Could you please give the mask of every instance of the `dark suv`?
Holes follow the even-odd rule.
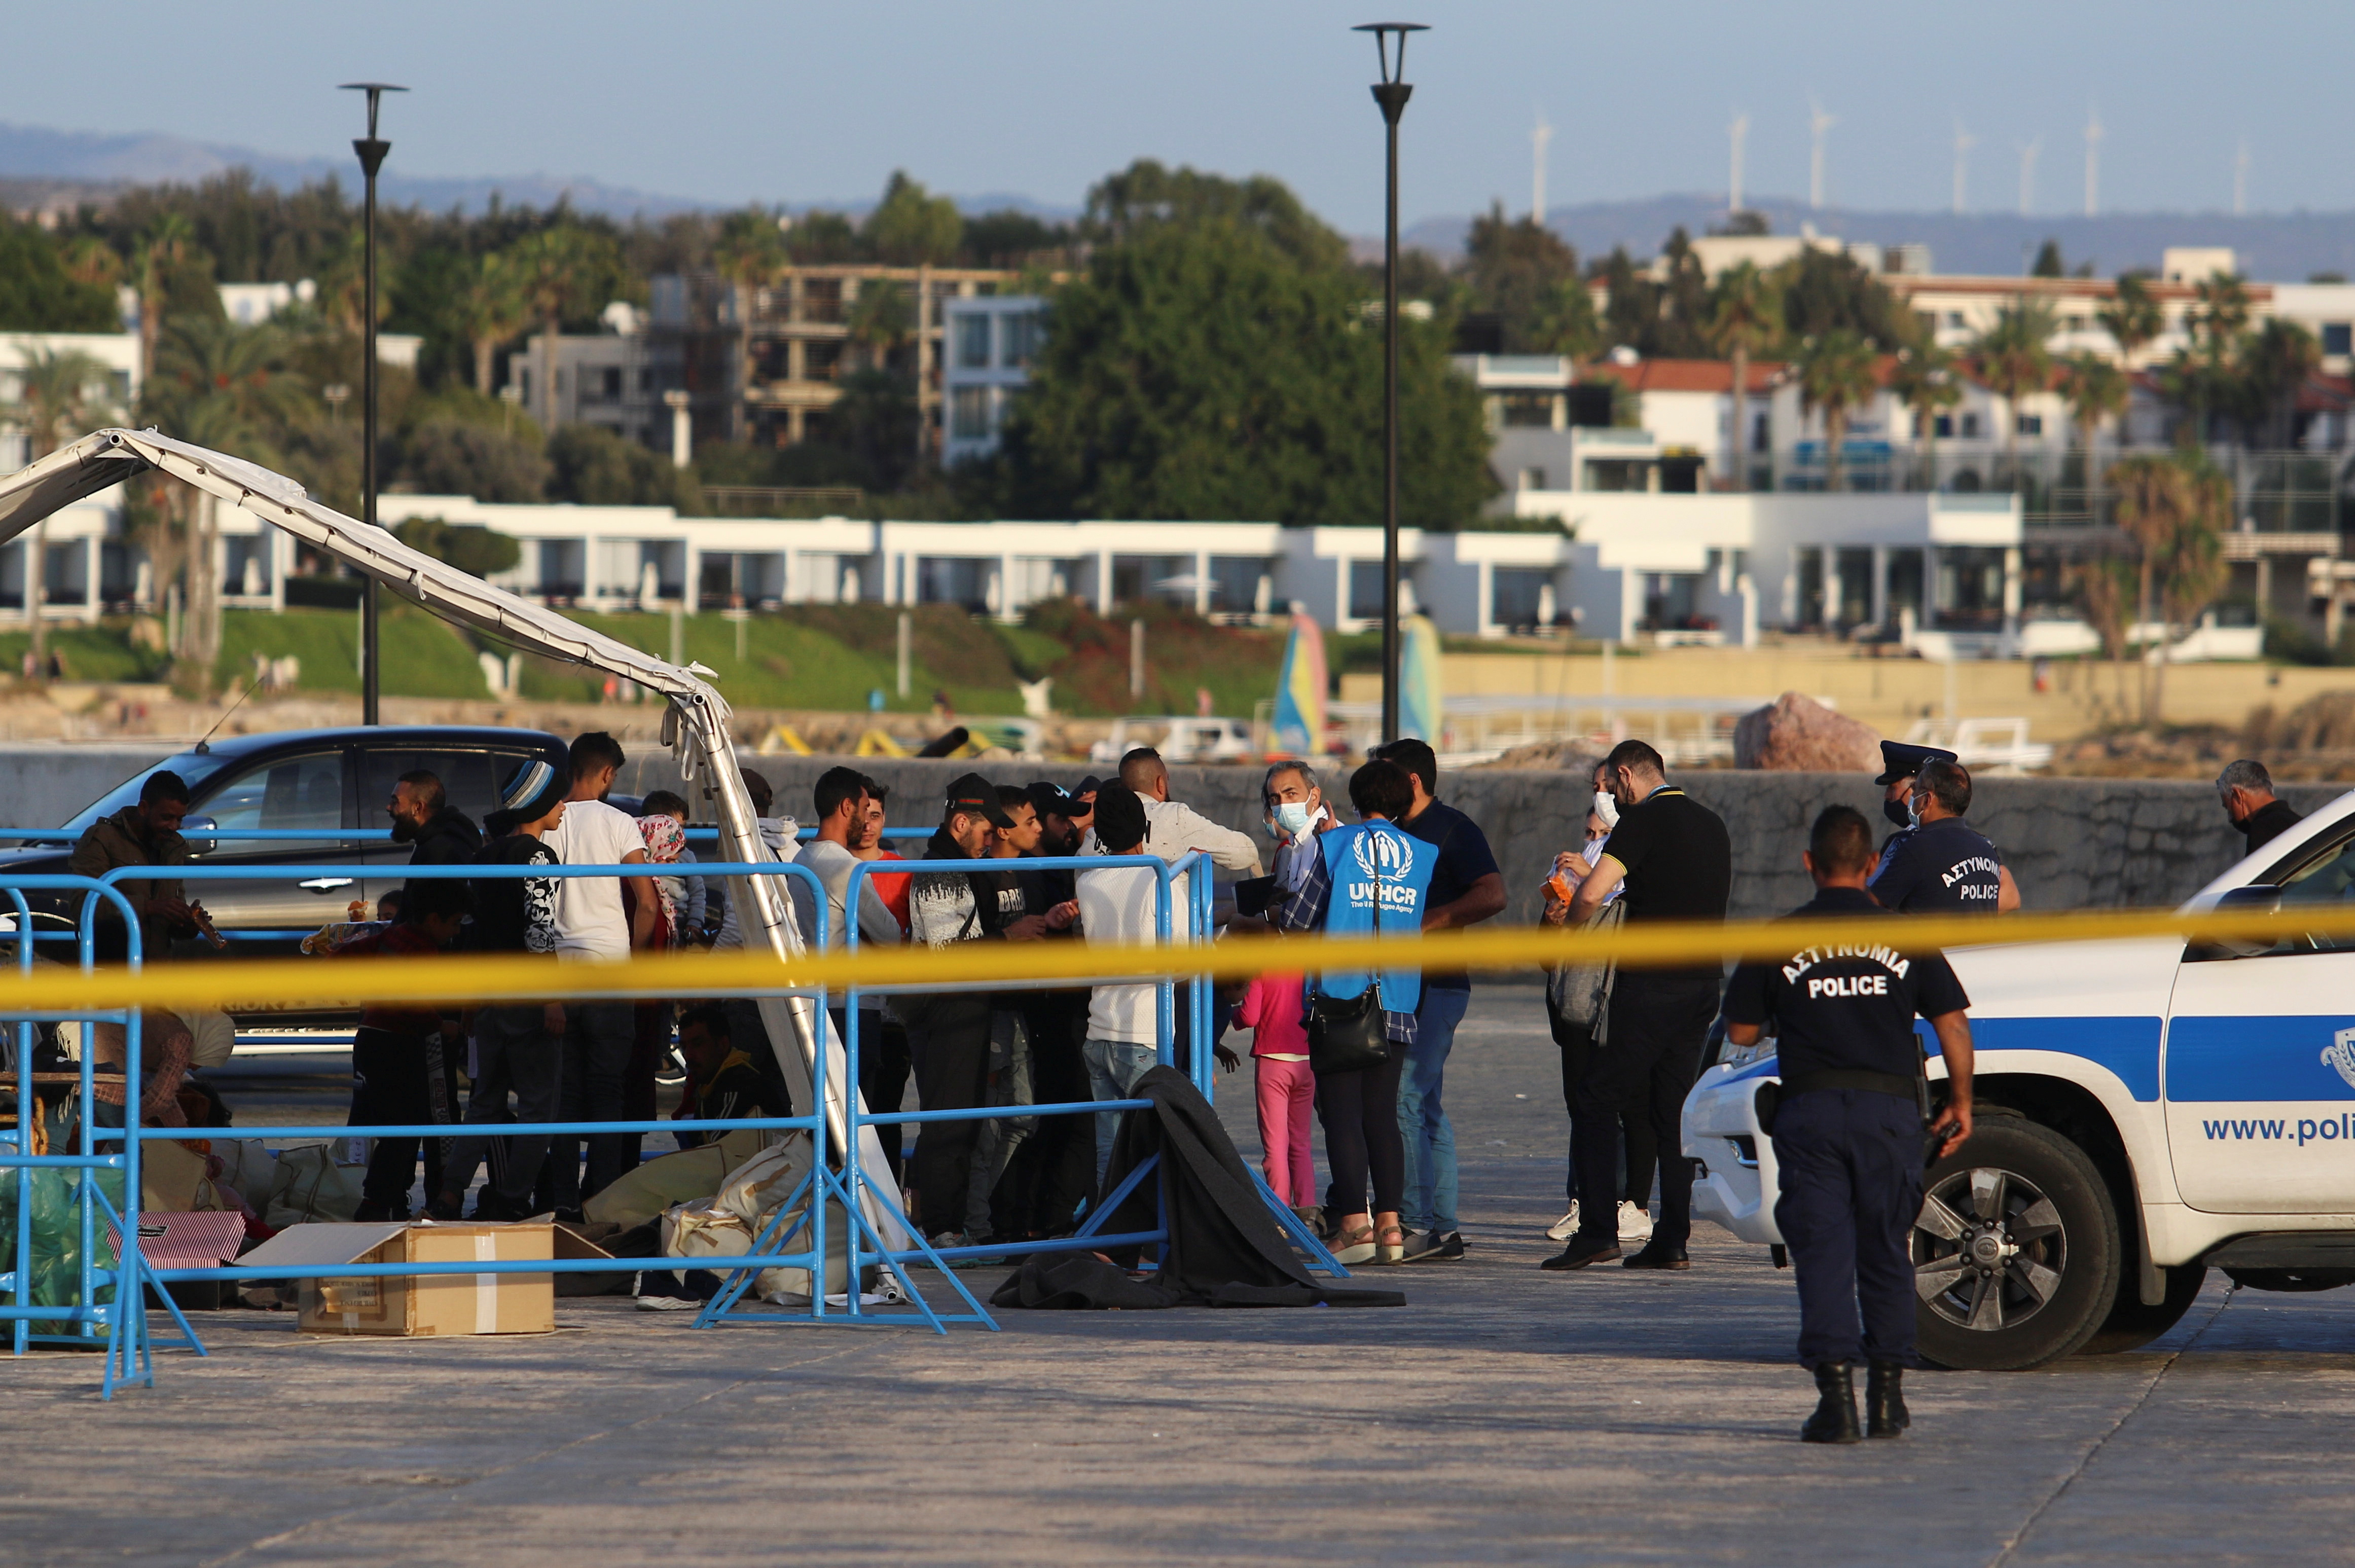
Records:
[[[222,932],[308,932],[344,918],[350,900],[374,899],[400,883],[411,848],[384,841],[354,843],[329,836],[314,840],[248,840],[208,837],[208,829],[374,829],[390,826],[386,808],[396,779],[411,770],[430,770],[442,781],[452,804],[477,823],[499,805],[498,786],[530,760],[566,765],[566,746],[553,734],[522,730],[461,727],[357,727],[233,737],[157,763],[187,782],[192,800],[182,831],[200,865],[320,867],[319,873],[298,880],[189,880],[188,896],[201,901]],[[65,870],[71,846],[44,846],[0,854],[0,876]],[[79,813],[63,827],[77,833],[136,800],[147,768]],[[247,955],[293,951],[293,941],[238,941],[233,952]],[[65,901],[28,896],[28,901],[62,911]]]

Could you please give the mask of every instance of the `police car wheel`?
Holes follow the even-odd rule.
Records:
[[[2115,1306],[2108,1317],[2078,1353],[2090,1355],[2120,1353],[2140,1348],[2171,1329],[2187,1313],[2203,1286],[2208,1270],[2198,1264],[2162,1267],[2165,1296],[2157,1306],[2143,1304],[2136,1280],[2122,1276]]]
[[[2051,1129],[2014,1115],[1983,1115],[1969,1143],[1932,1167],[1925,1176],[1924,1202],[1912,1235],[1920,1354],[1939,1366],[1960,1370],[2013,1370],[2036,1366],[2079,1350],[2102,1327],[2116,1301],[2121,1253],[2119,1225],[2105,1184],[2088,1157]]]

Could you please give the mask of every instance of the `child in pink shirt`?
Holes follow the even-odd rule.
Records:
[[[1295,1209],[1317,1203],[1311,1156],[1311,1125],[1316,1089],[1303,1019],[1304,976],[1299,974],[1264,974],[1252,979],[1233,1013],[1235,1026],[1252,1029],[1257,1114],[1266,1179],[1278,1199]]]

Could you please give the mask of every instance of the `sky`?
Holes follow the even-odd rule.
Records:
[[[2230,8],[2170,0],[1982,0],[1977,5],[1759,0],[1609,6],[1530,0],[1418,0],[1392,12],[1322,1],[992,0],[986,5],[706,0],[667,5],[237,0],[204,6],[133,0],[109,6],[105,35],[134,45],[66,45],[59,10],[15,22],[6,119],[65,130],[165,133],[286,155],[346,156],[361,111],[335,83],[368,77],[408,84],[384,122],[397,164],[416,176],[568,175],[723,204],[870,198],[899,166],[935,189],[1077,206],[1092,180],[1138,156],[1285,179],[1327,219],[1359,235],[1380,229],[1382,160],[1372,46],[1350,24],[1399,17],[1430,24],[1408,52],[1401,208],[1404,221],[1530,203],[1531,126],[1551,123],[1549,205],[1726,189],[1731,118],[1748,112],[1746,188],[1753,194],[1806,194],[1811,94],[1836,121],[1827,140],[1830,202],[1849,208],[1944,210],[1950,203],[1957,118],[1977,141],[1968,163],[1972,208],[2015,209],[2021,144],[2041,137],[2034,210],[2081,212],[2088,110],[2105,125],[2099,192],[2104,211],[2229,210],[2244,142],[2250,211],[2355,208],[2345,0],[2244,0]],[[58,41],[31,70],[27,44],[46,30]]]

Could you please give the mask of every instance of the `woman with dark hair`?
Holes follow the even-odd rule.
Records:
[[[1406,1238],[1398,1213],[1404,1189],[1404,1150],[1395,1109],[1401,1075],[1414,1033],[1422,978],[1415,969],[1375,973],[1327,971],[1309,979],[1309,1037],[1337,1216],[1336,1255],[1344,1264],[1403,1262]],[[1349,780],[1349,801],[1362,820],[1356,825],[1320,824],[1305,876],[1272,912],[1272,924],[1285,932],[1320,931],[1340,936],[1419,933],[1437,849],[1392,826],[1413,804],[1408,774],[1395,763],[1377,760],[1359,768]],[[1332,1051],[1320,1048],[1316,1013],[1361,997],[1375,987],[1386,1048],[1378,1063],[1338,1069]]]

